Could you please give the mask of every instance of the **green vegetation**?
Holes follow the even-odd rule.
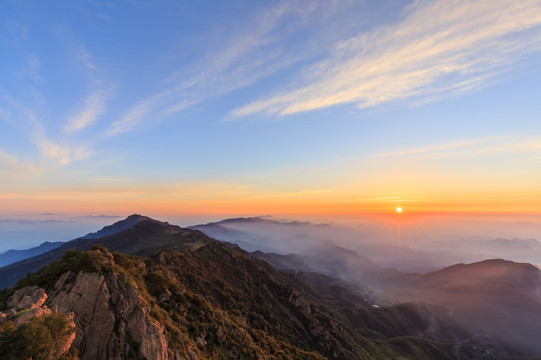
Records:
[[[57,313],[35,317],[31,321],[16,328],[11,321],[3,324],[0,330],[0,357],[5,360],[18,360],[22,359],[43,360],[74,360],[79,359],[75,350],[71,350],[67,353],[64,353],[67,342],[75,331],[75,327],[71,326],[71,322],[65,314]]]
[[[105,273],[113,270],[111,254],[102,246],[98,245],[94,245],[91,251],[84,252],[74,251],[69,251],[64,255],[62,260],[56,261],[43,268],[39,271],[28,275],[16,284],[15,289],[35,285],[45,289],[49,289],[53,287],[55,283],[62,274],[69,271],[76,273],[80,271],[95,273]],[[108,257],[103,255],[108,253]]]
[[[343,289],[344,301],[328,299],[339,289],[318,284],[314,286],[293,277],[289,274],[277,271],[266,263],[251,257],[242,250],[214,241],[206,245],[181,251],[164,249],[151,258],[117,253],[112,254],[102,246],[95,246],[88,252],[69,251],[62,261],[55,262],[20,281],[16,287],[35,285],[50,289],[61,275],[70,270],[74,275],[80,271],[103,273],[109,279],[118,279],[120,287],[126,289],[135,286],[152,319],[164,329],[170,347],[187,359],[192,351],[201,359],[289,359],[312,360],[335,359],[456,359],[454,345],[430,340],[417,336],[430,325],[430,311],[414,303],[379,309],[363,309],[354,305],[359,298]],[[126,359],[139,357],[139,346],[128,336],[123,341],[121,356]],[[8,337],[20,330],[7,329],[3,333]],[[1,292],[0,301],[10,293]],[[110,300],[109,307],[113,308],[117,305]]]
[[[13,294],[15,290],[11,288],[6,289],[0,290],[0,311],[1,311],[5,310],[7,303],[7,302],[9,299]]]

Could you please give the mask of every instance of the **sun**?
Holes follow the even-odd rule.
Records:
[[[397,207],[396,210],[397,213],[402,213],[403,209],[401,207]]]

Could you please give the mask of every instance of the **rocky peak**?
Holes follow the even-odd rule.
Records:
[[[120,275],[113,273],[104,274],[80,272],[76,274],[67,271],[57,281],[46,302],[49,307],[64,313],[75,313],[74,321],[78,329],[74,344],[80,351],[80,359],[118,359],[125,358],[132,350],[133,344],[138,344],[138,354],[133,354],[149,360],[168,360],[168,348],[165,336],[162,328],[149,318],[149,308],[141,301],[136,287],[130,284]]]

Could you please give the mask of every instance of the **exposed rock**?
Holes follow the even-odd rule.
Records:
[[[207,342],[204,336],[200,335],[202,336],[197,337],[197,339],[196,340],[199,345],[203,346],[207,344]]]
[[[36,317],[53,314],[53,311],[49,308],[44,303],[48,297],[44,290],[36,286],[22,288],[16,291],[9,299],[7,303],[7,311],[0,313],[0,323],[11,320],[16,327],[26,324]],[[73,331],[68,338],[55,339],[56,344],[62,346],[57,355],[61,356],[67,353],[76,337],[76,331]],[[73,320],[73,313],[67,314],[70,321],[69,325],[72,329],[76,329],[76,325]]]
[[[169,359],[172,360],[187,360],[186,357],[181,354],[180,353],[178,350],[174,350],[170,349],[168,351]]]
[[[76,331],[74,331],[66,341],[65,345],[64,346],[61,351],[62,354],[65,354],[70,348],[72,344],[76,337]],[[72,328],[76,328],[76,326],[72,318],[71,320],[71,324]]]
[[[221,327],[216,330],[216,336],[221,344],[226,342],[226,337]]]
[[[199,360],[199,359],[197,355],[193,350],[189,349],[188,348],[187,352],[190,360]]]
[[[165,290],[158,298],[158,302],[164,302],[170,299],[171,295],[171,292],[169,290],[165,289]]]
[[[14,319],[13,321],[16,326],[19,326],[28,322],[33,318],[37,316],[47,315],[52,313],[52,311],[45,306],[44,307],[34,308],[26,311],[19,316]]]
[[[7,308],[11,308],[18,311],[29,309],[39,308],[47,299],[47,295],[44,290],[36,286],[27,287],[17,290],[9,299],[7,303]]]
[[[43,305],[47,297],[47,295],[44,290],[36,286],[26,287],[18,290],[8,299],[6,312],[0,313],[0,323],[10,320],[17,326],[28,323],[34,317],[53,313],[48,307]]]
[[[105,276],[100,274],[81,272],[75,275],[68,272],[58,279],[46,302],[49,307],[55,308],[64,313],[74,312],[74,321],[78,328],[77,335],[74,341],[75,346],[79,349],[80,360],[121,359],[122,349],[138,344],[140,355],[149,360],[165,360],[169,359],[167,342],[162,328],[156,324],[149,318],[146,307],[141,301],[136,288],[114,273],[110,273]]]

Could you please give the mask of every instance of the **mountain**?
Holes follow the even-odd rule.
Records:
[[[76,239],[46,253],[0,269],[0,281],[22,278],[13,288],[0,291],[0,357],[8,359],[31,358],[27,341],[33,344],[42,340],[32,337],[30,329],[39,327],[51,335],[47,343],[64,344],[50,351],[75,359],[77,350],[81,359],[239,359],[244,358],[285,359],[503,359],[507,356],[541,355],[537,339],[541,314],[539,286],[541,272],[534,266],[501,260],[491,260],[470,264],[459,264],[426,274],[411,274],[381,267],[353,251],[326,243],[326,251],[314,251],[306,255],[250,254],[233,244],[217,241],[197,230],[187,229],[143,217],[132,226],[113,234],[95,239]],[[282,266],[301,265],[306,268],[280,271],[258,257]],[[24,274],[46,261],[49,265],[23,278]],[[374,292],[375,301],[363,291],[369,288]]]
[[[39,255],[56,248],[62,245],[65,242],[44,242],[38,246],[23,250],[9,250],[4,253],[0,254],[0,267],[3,267],[13,263]],[[87,234],[81,238],[85,239],[96,239],[117,233],[127,229],[139,222],[145,220],[159,222],[148,217],[135,214],[129,216],[125,219],[117,222],[111,225],[107,226],[96,232]]]
[[[476,351],[486,349],[469,341],[475,337],[457,326],[443,310],[409,303],[385,308],[372,308],[360,297],[321,275],[281,272],[235,246],[207,238],[206,244],[181,250],[165,249],[147,257],[111,253],[100,245],[87,252],[69,251],[63,258],[24,278],[14,288],[0,292],[0,318],[5,323],[0,330],[0,350],[16,359],[20,355],[4,340],[13,338],[11,329],[18,326],[17,331],[41,316],[46,318],[55,314],[67,316],[62,341],[64,353],[72,351],[81,359],[188,359],[192,360],[215,359],[375,359],[455,359],[458,353],[461,359],[470,359]],[[139,239],[147,243],[168,235],[167,231],[179,233],[175,227],[153,224],[153,231],[139,228],[142,222],[124,232],[116,241]],[[442,342],[450,336],[460,342]],[[76,332],[69,323],[69,318],[74,322]],[[35,344],[39,339],[29,338]],[[194,233],[184,232],[189,237]]]
[[[536,340],[538,336],[537,324],[541,323],[541,271],[534,265],[495,259],[468,264],[457,264],[437,271],[424,274],[416,273],[405,273],[395,269],[383,268],[352,252],[340,248],[336,249],[330,247],[317,256],[268,254],[256,252],[252,255],[264,260],[278,269],[290,269],[300,271],[310,271],[326,274],[344,281],[343,286],[353,290],[363,291],[366,301],[376,304],[395,304],[403,302],[423,303],[443,306],[453,312],[453,316],[463,327],[480,334],[486,334],[495,339],[510,353],[518,355],[541,354],[541,347]]]
[[[266,253],[307,255],[313,252],[324,252],[329,245],[350,250],[361,256],[365,256],[381,266],[412,272],[428,272],[461,262],[470,262],[482,260],[490,257],[468,251],[456,252],[445,250],[436,250],[418,249],[404,245],[408,243],[393,240],[396,234],[389,235],[391,240],[387,239],[382,239],[380,233],[369,227],[354,228],[335,224],[316,224],[308,222],[290,221],[280,221],[267,218],[251,217],[249,218],[235,218],[189,227],[201,231],[213,238],[234,243],[251,252],[260,251]]]
[[[342,229],[334,228],[326,224],[314,224],[309,222],[291,221],[282,221],[261,217],[242,217],[226,219],[218,222],[214,222],[192,226],[189,227],[190,229],[199,230],[211,237],[220,240],[230,242],[237,244],[247,251],[256,251],[286,253],[295,252],[303,252],[307,249],[326,239],[326,234],[332,233],[336,235],[341,233]]]
[[[100,244],[112,250],[128,254],[135,254],[148,255],[163,248],[182,249],[199,246],[208,242],[208,237],[198,231],[185,229],[139,215],[132,215],[123,220],[118,222],[99,231],[65,243],[54,249],[33,257],[0,268],[0,289],[12,286],[20,279],[29,273],[35,272],[55,260],[61,259],[68,250],[88,250],[95,244]],[[101,233],[106,236],[98,237]]]
[[[539,341],[539,325],[541,321],[541,271],[535,266],[525,263],[517,263],[500,259],[493,259],[469,264],[458,264],[427,274],[404,274],[400,272],[387,270],[373,274],[371,286],[378,289],[376,296],[380,301],[391,303],[411,301],[441,305],[453,312],[455,319],[459,320],[465,327],[477,333],[490,335],[501,343],[509,353],[517,355],[541,355],[541,345]]]
[[[100,230],[96,232],[90,233],[82,237],[84,239],[96,239],[101,238],[121,232],[130,228],[134,225],[140,222],[145,221],[152,222],[160,224],[168,224],[148,217],[137,214],[132,214],[125,219],[104,227]]]
[[[263,260],[267,262],[277,269],[282,270],[294,270],[306,272],[315,272],[325,274],[340,279],[349,283],[359,285],[358,288],[370,277],[372,273],[382,269],[383,267],[377,264],[367,257],[358,255],[356,252],[329,243],[325,243],[311,251],[308,255],[290,254],[285,255],[273,253],[264,253],[260,251],[253,252],[252,256]]]
[[[58,247],[64,243],[62,242],[44,242],[38,246],[23,250],[16,250],[12,249],[0,254],[0,267],[2,267],[14,263],[18,261],[38,255]]]

